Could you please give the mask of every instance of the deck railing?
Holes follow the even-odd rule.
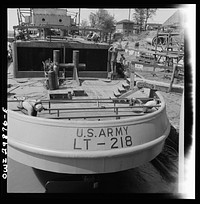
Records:
[[[47,117],[50,119],[69,119],[67,120],[76,119],[97,118],[100,120],[100,118],[116,117],[114,118],[119,119],[122,117],[140,116],[144,114],[142,111],[138,114],[134,113],[130,114],[119,114],[120,110],[121,109],[125,109],[150,108],[154,107],[157,108],[161,106],[161,105],[148,106],[140,104],[141,105],[131,105],[129,103],[129,99],[125,98],[99,98],[97,99],[83,99],[63,100],[41,100],[42,103],[48,103],[49,108],[44,108],[44,111],[49,111],[49,114],[52,114],[52,111],[57,111],[57,117]],[[112,111],[116,114],[98,115],[78,116],[68,116],[66,117],[60,116],[60,112],[63,111],[85,111],[87,110],[114,110]],[[69,104],[80,103],[91,103],[95,104],[96,102],[97,106],[95,107],[78,107],[58,108],[51,108],[51,104],[55,104],[56,103],[65,103]],[[137,100],[141,100],[144,102],[151,100],[156,98],[136,98]],[[112,106],[106,106],[100,105],[101,103],[112,104],[114,105]],[[17,102],[22,101],[24,100],[8,100],[8,102]],[[128,106],[117,106],[117,104],[129,104]],[[19,109],[15,109],[12,111],[19,111]]]

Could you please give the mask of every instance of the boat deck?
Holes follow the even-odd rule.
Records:
[[[13,79],[9,81],[12,87],[8,91],[8,98],[9,102],[8,106],[10,109],[18,111],[23,114],[17,107],[18,102],[12,99],[15,97],[19,99],[22,97],[26,97],[26,99],[38,99],[42,100],[43,105],[46,110],[38,113],[37,117],[57,119],[76,120],[87,120],[91,121],[109,120],[125,118],[135,116],[139,116],[147,114],[143,112],[143,106],[137,104],[132,108],[126,98],[121,98],[116,101],[115,93],[119,91],[122,87],[122,84],[126,82],[124,79],[112,80],[112,81],[105,79],[97,79],[93,78],[87,79],[80,79],[81,83],[81,86],[77,86],[76,82],[67,78],[57,90],[47,90],[44,85],[45,79],[43,78],[36,78],[33,79],[25,78],[22,79]],[[130,97],[140,98],[144,102],[149,100],[149,93],[148,89],[137,90],[137,88]],[[61,94],[59,95],[66,94],[69,92],[73,93],[72,100],[60,99],[51,99],[50,95]],[[160,105],[150,110],[149,113],[155,111]],[[75,91],[80,93],[76,96],[74,96]]]

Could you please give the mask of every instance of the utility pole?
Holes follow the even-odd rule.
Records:
[[[80,11],[81,11],[79,7],[79,16],[78,19],[79,17],[78,23],[79,28],[80,26]]]
[[[130,17],[131,9],[129,9],[129,18],[128,18],[130,22]]]

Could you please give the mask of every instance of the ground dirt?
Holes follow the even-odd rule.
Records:
[[[166,107],[167,115],[169,119],[172,126],[179,132],[180,113],[180,111],[182,98],[182,94],[181,93],[171,92],[161,92],[161,93],[164,98],[166,103]],[[147,71],[148,72],[142,71],[138,71],[138,73],[144,77],[146,79],[148,79],[158,81],[166,81],[168,80],[163,80],[162,75],[155,77],[154,77]],[[169,80],[168,81],[169,83]]]
[[[180,112],[182,93],[170,92],[161,92],[165,100],[166,104],[166,108],[168,117],[172,126],[179,132]],[[143,66],[143,69],[136,69],[136,72],[142,76],[146,79],[163,82],[168,83],[170,84],[172,73],[173,72],[170,72],[166,74],[163,69],[157,68],[155,70],[155,74],[157,74],[153,76],[152,71],[153,71],[153,67],[148,67],[148,64],[147,66]],[[151,36],[156,35],[156,31],[146,31],[137,36],[130,38],[130,37],[125,40],[127,41],[122,41],[122,45],[126,44],[128,42],[129,49],[133,49],[135,44],[135,42],[139,42],[139,49],[144,49],[146,46],[145,42],[145,38]],[[125,52],[124,55],[127,61],[131,62],[137,60],[135,55],[134,53],[130,54],[130,52]],[[179,78],[175,78],[173,84],[175,84],[180,85],[184,87],[184,76],[180,76]],[[165,74],[168,77],[164,77]]]

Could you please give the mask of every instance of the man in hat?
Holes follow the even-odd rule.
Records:
[[[116,74],[116,66],[118,54],[119,51],[124,51],[124,49],[122,49],[121,40],[121,38],[116,41],[118,42],[113,43],[109,49],[108,51],[110,52],[111,56],[110,60],[111,68],[111,74]]]

